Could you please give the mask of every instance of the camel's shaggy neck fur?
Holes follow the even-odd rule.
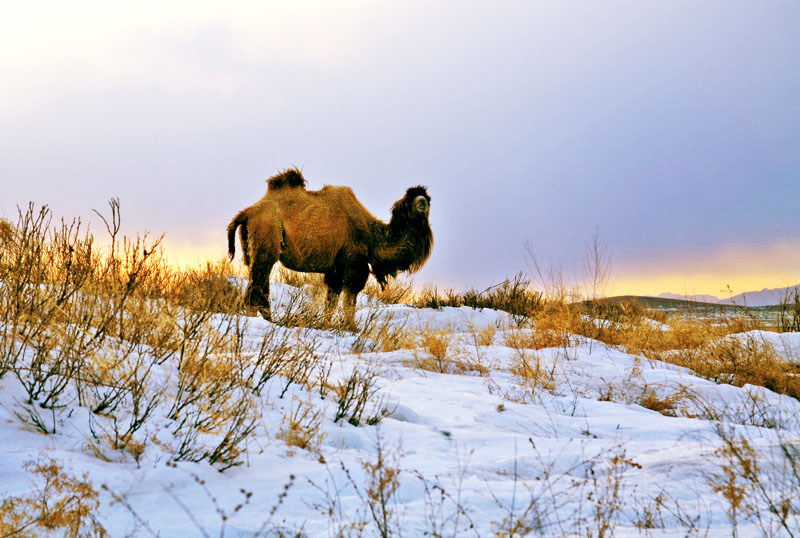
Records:
[[[430,204],[430,199],[425,187],[417,186],[409,189],[404,197],[393,205],[391,212],[391,221],[387,224],[377,220],[372,225],[374,248],[370,262],[373,273],[381,286],[385,285],[387,276],[394,277],[400,271],[416,272],[430,256],[433,244],[433,237],[427,215],[416,215],[413,210],[413,201],[419,196],[423,196]]]

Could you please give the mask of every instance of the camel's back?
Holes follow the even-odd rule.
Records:
[[[288,266],[294,265],[299,270],[320,270],[327,265],[332,263],[337,253],[344,248],[352,248],[364,242],[369,234],[370,224],[377,219],[358,201],[350,188],[343,186],[326,186],[318,191],[309,191],[301,187],[283,188],[269,191],[261,201],[264,209],[278,217],[284,234],[282,260]]]
[[[325,185],[320,191],[307,191],[309,195],[328,205],[335,211],[344,213],[352,219],[366,222],[376,220],[374,216],[361,204],[355,196],[351,188],[346,186],[335,186]]]
[[[356,226],[367,225],[376,219],[356,198],[351,188],[346,186],[331,186],[327,185],[317,191],[309,191],[301,187],[276,189],[267,193],[260,203],[279,210],[283,220],[303,222],[316,221],[323,219],[330,221],[346,220]]]

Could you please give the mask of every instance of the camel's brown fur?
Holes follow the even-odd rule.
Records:
[[[326,319],[330,319],[341,291],[345,291],[344,305],[347,321],[353,325],[356,296],[364,287],[371,271],[383,287],[388,276],[395,276],[398,271],[417,271],[430,255],[433,239],[428,219],[430,199],[424,186],[411,187],[392,207],[392,218],[388,224],[377,219],[358,201],[349,187],[325,186],[319,191],[305,190],[306,181],[298,169],[290,169],[269,179],[267,193],[259,202],[239,212],[228,226],[229,255],[233,259],[235,252],[235,232],[239,227],[244,259],[250,270],[250,278],[245,297],[246,303],[259,310],[266,319],[270,319],[269,294],[269,274],[276,261],[295,271],[323,273],[327,287]]]

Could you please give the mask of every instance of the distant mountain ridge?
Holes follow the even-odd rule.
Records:
[[[780,304],[788,294],[792,294],[800,284],[795,285],[782,288],[763,289],[759,291],[750,291],[735,295],[729,298],[721,299],[715,296],[709,295],[694,295],[690,296],[671,293],[663,293],[658,295],[659,298],[676,299],[717,304],[734,304],[742,306],[768,306]]]

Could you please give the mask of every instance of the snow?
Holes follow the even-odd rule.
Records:
[[[800,333],[777,333],[769,331],[758,330],[754,330],[734,335],[733,336],[745,342],[749,340],[766,344],[774,348],[779,355],[788,361],[794,363],[800,363]]]
[[[353,352],[354,336],[326,331],[305,331],[304,338],[317,337],[319,358],[331,366],[331,383],[357,369],[376,371],[373,405],[382,400],[389,414],[376,425],[353,426],[345,420],[334,423],[335,397],[294,385],[279,399],[283,384],[275,377],[261,395],[261,418],[242,465],[221,472],[206,462],[170,464],[170,422],[163,404],[145,428],[148,438],[156,434],[165,446],[149,442],[138,463],[128,454],[92,440],[90,411],[71,402],[57,412],[56,434],[39,434],[17,416],[26,393],[10,373],[0,379],[0,497],[27,494],[35,483],[22,464],[43,454],[61,461],[68,472],[87,476],[102,495],[98,518],[112,536],[125,536],[138,529],[132,510],[160,537],[202,535],[249,536],[270,528],[300,529],[307,536],[334,536],[337,525],[360,518],[370,520],[363,501],[368,480],[363,462],[375,462],[378,441],[386,461],[401,468],[399,490],[390,505],[406,536],[430,535],[437,513],[447,535],[489,536],[509,515],[540,512],[547,536],[582,533],[594,523],[591,491],[612,494],[610,477],[619,476],[621,509],[612,521],[617,536],[646,535],[635,522],[659,494],[673,508],[662,513],[664,529],[646,529],[649,536],[684,536],[686,532],[675,513],[699,517],[711,536],[732,534],[724,500],[708,484],[707,477],[719,470],[712,454],[721,444],[714,431],[719,419],[750,438],[758,453],[770,454],[780,439],[800,439],[800,402],[760,387],[717,385],[676,366],[634,356],[587,339],[574,338],[567,347],[520,351],[505,345],[505,332],[518,330],[507,313],[467,308],[419,309],[402,305],[379,306],[379,315],[413,335],[425,331],[448,331],[454,355],[489,365],[489,375],[436,373],[414,367],[413,358],[425,353],[423,349]],[[289,447],[276,435],[288,411],[302,402],[323,413],[320,453]],[[511,369],[521,353],[553,376],[548,387],[522,385]],[[800,358],[800,334],[757,333],[789,361]],[[662,397],[679,394],[671,417],[638,405],[648,390]],[[248,340],[256,343],[270,324],[252,317],[247,326]],[[287,287],[273,284],[274,312],[286,306]],[[496,330],[489,346],[476,343],[475,331]],[[358,317],[363,320],[377,306],[360,297]],[[167,368],[159,380],[168,391],[173,389]],[[739,525],[741,537],[757,530],[753,523]],[[253,492],[249,501],[234,514],[234,508],[245,500],[242,490]],[[114,501],[110,492],[128,501],[130,509]],[[765,427],[764,413],[780,428]],[[229,514],[224,526],[217,507]],[[448,492],[443,500],[433,484]],[[540,503],[526,513],[533,498]],[[278,497],[290,483],[286,497]],[[140,526],[139,535],[151,534]]]

